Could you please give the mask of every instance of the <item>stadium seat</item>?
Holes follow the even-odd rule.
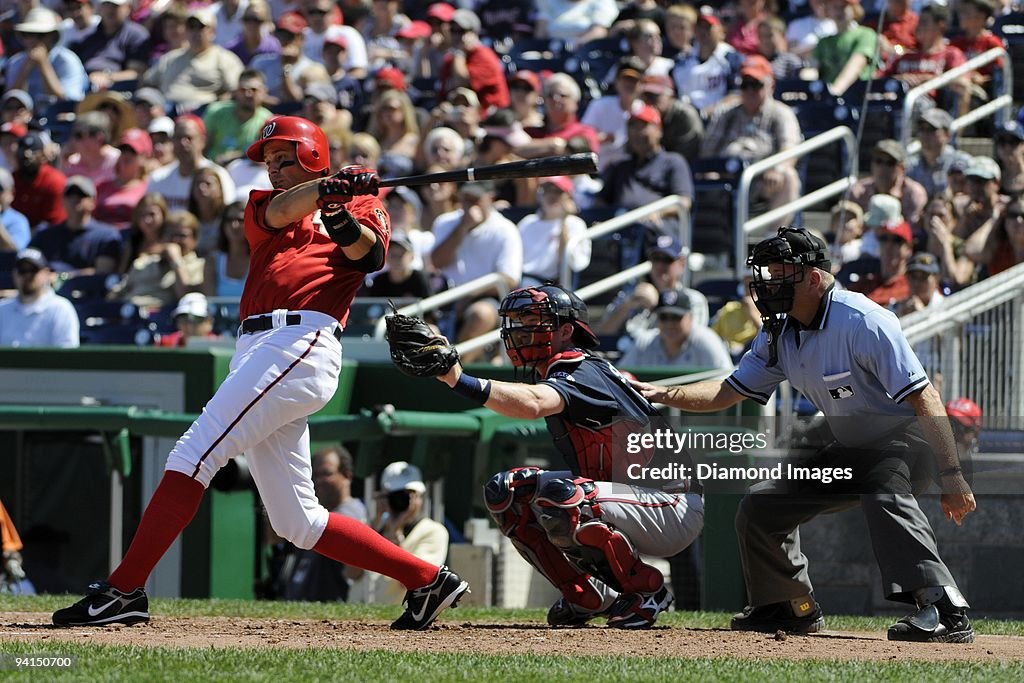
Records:
[[[837,279],[845,288],[857,282],[864,276],[870,274],[879,272],[880,268],[880,264],[879,259],[871,256],[866,256],[854,261],[844,264],[837,275]]]
[[[76,112],[79,102],[70,100],[58,100],[43,109],[43,113],[38,119],[38,123],[47,131],[54,142],[63,145],[70,137],[72,127],[76,118]]]
[[[82,327],[80,331],[80,344],[85,345],[95,345],[110,344],[144,346],[152,345],[154,337],[153,333],[146,325],[135,325],[106,325],[94,327]]]
[[[745,167],[745,162],[735,158],[696,159],[691,165],[694,180],[695,198],[691,215],[693,251],[710,254],[731,254],[734,240],[735,205],[733,196],[740,176]]]
[[[724,279],[714,279],[704,280],[693,286],[695,289],[705,295],[708,301],[709,313],[710,317],[714,317],[718,310],[727,303],[738,299],[741,295],[742,281],[730,278]]]
[[[16,252],[0,252],[0,290],[10,290],[15,288],[13,277],[13,271],[16,259]]]
[[[112,278],[116,281],[117,276],[109,274],[92,274],[75,276],[63,282],[57,293],[73,301],[84,300],[104,300],[110,290],[108,280]]]

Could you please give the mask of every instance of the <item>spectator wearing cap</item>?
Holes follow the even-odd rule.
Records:
[[[55,224],[64,221],[66,217],[62,197],[67,177],[62,172],[50,165],[45,150],[45,142],[39,133],[31,132],[23,135],[18,141],[16,151],[16,166],[13,174],[15,182],[15,196],[11,206],[26,216],[34,230],[44,223]]]
[[[945,193],[948,185],[948,172],[957,151],[949,144],[952,119],[949,113],[937,106],[923,112],[918,119],[916,129],[921,145],[920,150],[908,157],[905,164],[907,177],[920,183],[924,188],[929,198],[935,197]]]
[[[605,206],[631,209],[640,207],[670,195],[679,195],[688,208],[692,202],[694,191],[692,175],[688,163],[680,154],[664,150],[662,146],[662,127],[660,115],[653,107],[641,103],[629,114],[624,158],[609,165],[602,173],[604,184],[598,198]],[[681,218],[675,208],[644,220],[644,224],[655,234],[678,236],[682,234]]]
[[[582,45],[590,41],[606,37],[609,29],[617,18],[619,10],[615,0],[536,0],[536,36],[542,38],[551,38],[569,41],[577,45]]]
[[[967,192],[967,182],[965,174],[973,159],[971,155],[963,151],[958,150],[955,153],[947,174],[947,185],[948,193],[951,198],[957,198],[966,196]]]
[[[522,277],[523,247],[519,232],[515,225],[494,208],[494,185],[489,181],[477,181],[463,184],[458,191],[458,210],[440,216],[434,221],[433,228],[436,244],[431,254],[432,261],[454,287],[493,273],[501,274],[507,289],[516,289]],[[496,328],[498,323],[498,302],[502,293],[496,288],[476,294],[487,298],[477,299],[463,308],[458,315],[456,341],[474,338]],[[467,353],[470,362],[480,357],[482,350]]]
[[[863,220],[865,231],[862,236],[862,242],[861,249],[864,256],[878,259],[879,254],[879,243],[876,236],[878,231],[883,225],[897,223],[905,221],[900,200],[888,194],[875,194],[870,199],[866,210],[863,215]]]
[[[173,138],[175,123],[170,117],[161,116],[151,122],[147,129],[153,144],[153,169],[165,166],[175,161],[174,143]]]
[[[268,93],[263,73],[254,69],[245,69],[241,73],[230,100],[220,100],[209,105],[203,115],[203,122],[208,134],[204,155],[222,165],[242,156],[244,151],[258,136],[265,122],[274,115],[263,104]]]
[[[597,132],[600,143],[599,160],[603,169],[617,155],[621,156],[621,151],[626,142],[626,129],[628,120],[634,104],[638,98],[638,88],[645,66],[639,58],[632,56],[624,56],[619,61],[615,70],[614,94],[605,95],[589,103],[580,122],[591,127]]]
[[[738,360],[748,348],[763,326],[761,315],[750,291],[750,284],[754,278],[749,274],[745,274],[737,289],[736,298],[726,302],[716,313],[709,327],[726,343],[732,358]]]
[[[448,93],[459,87],[467,87],[478,95],[482,113],[488,114],[499,108],[507,107],[510,102],[508,89],[501,63],[495,52],[480,41],[481,28],[478,16],[467,8],[454,11],[450,28],[452,45],[442,62],[439,74],[439,96],[446,99]]]
[[[189,292],[180,298],[172,313],[175,329],[172,333],[160,335],[156,341],[156,345],[162,347],[187,347],[189,340],[196,339],[217,339],[221,337],[214,333],[214,319],[210,309],[207,297],[199,292]]]
[[[621,358],[616,365],[621,368],[659,367],[731,370],[734,366],[729,352],[723,340],[705,325],[696,325],[689,299],[685,292],[670,290],[662,293],[655,308],[656,328],[639,333],[634,345]]]
[[[431,34],[413,64],[413,75],[426,78],[437,78],[445,56],[454,44],[451,32],[451,22],[454,15],[455,9],[451,4],[443,2],[434,2],[427,7],[425,18],[431,30]]]
[[[403,72],[415,77],[417,67],[421,62],[421,58],[424,52],[429,49],[429,39],[432,33],[430,26],[426,21],[414,20],[402,27],[393,35],[398,47],[398,51],[392,61]]]
[[[89,177],[95,185],[114,179],[114,167],[119,156],[118,150],[110,143],[113,141],[109,115],[102,111],[89,111],[77,117],[72,127],[70,139],[65,148],[65,155],[61,166],[66,175],[83,175]]]
[[[543,126],[544,120],[541,106],[543,102],[541,82],[540,78],[536,73],[522,69],[509,77],[510,106],[515,115],[516,119],[523,128],[539,128]]]
[[[122,241],[119,232],[110,226],[94,219],[93,215],[96,205],[96,188],[92,181],[84,176],[72,176],[67,179],[63,192],[63,205],[67,217],[63,222],[48,226],[35,234],[30,246],[40,250],[55,270],[73,275],[105,274],[116,272],[122,252]]]
[[[742,57],[724,40],[725,32],[720,20],[712,14],[700,13],[695,24],[695,49],[678,57],[671,73],[678,94],[685,95],[706,121],[710,117],[715,106],[726,96],[742,61]]]
[[[218,174],[226,201],[235,201],[236,189],[233,181],[225,169],[203,155],[207,137],[205,125],[199,117],[190,114],[179,117],[175,122],[172,137],[175,161],[154,170],[150,178],[149,190],[163,195],[171,211],[187,208],[193,177],[200,168],[211,168]]]
[[[0,252],[16,252],[28,246],[31,238],[31,228],[27,218],[21,213],[12,207],[15,186],[12,174],[6,169],[0,168]]]
[[[244,68],[238,56],[213,42],[217,21],[213,12],[207,8],[198,8],[189,14],[185,24],[187,33],[186,44],[163,55],[142,77],[142,85],[156,88],[163,92],[169,102],[184,111],[192,111],[231,93],[237,87],[239,75]]]
[[[583,271],[590,263],[592,244],[586,233],[587,225],[577,214],[577,208],[573,198],[574,187],[571,179],[565,175],[542,178],[537,194],[538,211],[525,217],[517,225],[523,246],[523,275],[522,286],[535,286],[548,281],[561,282],[565,264],[572,273]],[[568,287],[572,283],[562,283]]]
[[[910,225],[900,216],[895,219],[885,218],[874,230],[879,246],[879,273],[866,273],[850,285],[849,289],[863,294],[876,303],[884,307],[891,307],[897,302],[910,297],[910,291],[906,273],[907,264],[913,252],[913,238]],[[877,223],[870,210],[864,222],[871,227]]]
[[[1000,215],[987,239],[983,250],[975,260],[984,267],[985,275],[994,275],[1024,262],[1024,200],[1018,197],[1011,201]]]
[[[18,252],[14,266],[13,277],[17,291],[16,296],[0,300],[0,347],[44,347],[75,348],[79,346],[79,322],[77,313],[69,300],[59,296],[52,289],[54,274],[45,256],[37,249],[27,248]]]
[[[273,34],[281,46],[279,54],[264,54],[256,56],[252,61],[249,68],[263,73],[268,91],[268,102],[274,104],[287,101],[296,102],[302,101],[304,86],[313,81],[329,79],[325,67],[319,63],[320,56],[315,60],[307,56],[304,51],[304,46],[307,24],[298,12],[290,12],[283,15],[277,20]]]
[[[272,34],[270,20],[270,10],[265,0],[249,0],[242,13],[241,22],[241,29],[234,38],[224,43],[225,47],[238,56],[242,63],[248,67],[256,56],[265,54],[272,55],[280,54],[281,44]]]
[[[782,19],[774,16],[765,16],[759,22],[757,27],[758,45],[757,53],[766,58],[771,65],[775,81],[798,78],[804,64],[802,58],[788,51],[788,44],[785,36],[786,24]]]
[[[651,264],[651,270],[646,279],[626,286],[618,294],[606,310],[605,315],[594,329],[599,335],[619,335],[624,332],[635,339],[641,332],[655,327],[654,311],[662,294],[671,290],[685,294],[698,326],[707,326],[709,321],[709,309],[706,297],[698,291],[684,286],[683,281],[689,252],[684,249],[677,238],[661,234],[650,244],[647,251],[647,257]]]
[[[758,33],[758,29],[762,20],[770,15],[767,9],[767,0],[739,0],[735,17],[726,34],[726,41],[742,55],[747,56],[758,54],[760,45]]]
[[[795,146],[801,141],[800,125],[792,109],[773,97],[774,81],[772,67],[764,57],[756,55],[746,58],[740,70],[740,102],[719,109],[706,132],[702,144],[702,157],[737,157],[749,162],[757,161]],[[779,163],[775,168],[766,171],[758,177],[752,192],[752,199],[765,199],[771,208],[776,208],[796,199],[800,191],[800,180],[796,170],[796,160]]]
[[[109,91],[91,93],[76,107],[76,115],[80,117],[84,114],[94,112],[101,112],[109,117],[110,136],[109,140],[117,140],[124,131],[130,128],[137,127],[138,123],[135,117],[134,109],[126,94],[118,91],[108,90]]]
[[[704,134],[704,125],[697,110],[685,99],[674,97],[674,84],[670,76],[653,76],[647,75],[640,80],[638,91],[640,101],[658,111],[661,117],[663,130],[662,145],[667,151],[679,153],[691,164],[699,158],[700,147]]]
[[[22,90],[28,93],[37,105],[62,100],[81,101],[88,89],[89,81],[81,61],[76,54],[60,43],[60,18],[56,13],[42,6],[36,6],[28,11],[21,22],[14,27],[25,50],[10,56],[4,68],[6,88]]]
[[[808,59],[821,38],[836,34],[836,26],[835,21],[827,16],[826,0],[809,0],[808,4],[811,10],[810,14],[792,20],[787,24],[785,37],[788,45],[788,50],[802,59]]]
[[[904,82],[911,87],[917,86],[965,63],[964,54],[957,48],[951,45],[945,37],[949,25],[950,9],[945,5],[933,4],[925,7],[921,10],[915,33],[917,44],[916,48],[908,50],[898,56],[881,74],[885,77],[891,77]],[[946,86],[951,92],[964,96],[968,91],[970,80],[968,76],[961,76]]]
[[[833,272],[837,271],[842,264],[858,260],[863,254],[864,213],[860,206],[850,200],[841,200],[832,208],[831,213],[832,250],[831,259],[833,266]]]
[[[166,100],[161,92],[155,88],[143,87],[134,92],[131,99],[134,110],[135,125],[143,130],[148,131],[150,126],[155,120],[166,116]]]
[[[836,95],[841,95],[858,80],[871,80],[876,70],[875,57],[878,35],[874,30],[857,24],[866,13],[859,2],[848,0],[824,0],[826,17],[834,22],[837,31],[831,35],[821,37],[813,50],[813,59],[817,63],[819,79],[827,83],[831,92]]]
[[[1001,169],[1000,192],[1008,196],[1014,196],[1024,192],[1024,125],[1016,121],[1006,121],[996,132],[994,138],[994,156]]]
[[[930,307],[940,306],[944,298],[940,286],[940,266],[938,258],[934,254],[927,252],[919,252],[911,257],[906,267],[906,275],[909,285],[910,295],[894,305],[893,310],[897,315],[901,316]]]
[[[923,213],[928,197],[926,190],[920,183],[907,177],[905,170],[905,148],[898,140],[886,139],[878,142],[873,149],[871,156],[870,176],[857,181],[850,190],[849,198],[866,210],[871,197],[876,194],[886,194],[900,199],[902,214],[914,229],[920,227]]]
[[[965,173],[968,185],[968,193],[966,201],[959,206],[958,220],[954,235],[963,241],[963,254],[977,266],[984,265],[984,250],[994,226],[1006,208],[1005,199],[998,193],[1001,175],[998,164],[990,157],[976,156]]]
[[[962,32],[950,40],[950,45],[959,49],[963,52],[965,59],[969,60],[991,49],[1004,47],[1003,39],[988,29],[994,14],[1003,12],[1003,4],[998,0],[963,0],[955,4],[959,27]],[[986,90],[991,96],[992,73],[994,69],[1002,69],[1002,58],[994,62],[986,64],[970,74],[971,83]]]
[[[303,50],[306,57],[320,63],[323,45],[327,38],[335,36],[344,37],[347,47],[345,68],[354,79],[363,79],[368,73],[369,62],[365,40],[359,30],[349,25],[343,25],[340,9],[334,0],[300,0],[299,5],[307,26],[304,30]]]
[[[147,29],[129,18],[133,8],[131,0],[101,0],[98,7],[100,23],[78,40],[68,43],[68,47],[79,56],[89,77],[93,90],[102,91],[119,82],[137,79],[147,68],[149,60],[149,33]]]
[[[535,141],[516,150],[521,156],[528,158],[566,153],[567,141],[576,136],[586,137],[592,152],[601,148],[597,133],[593,128],[582,123],[577,116],[582,93],[579,86],[572,77],[564,73],[554,73],[543,82],[544,104],[544,125],[537,128],[526,128],[526,131]]]
[[[120,153],[114,167],[114,177],[98,185],[96,207],[94,214],[95,218],[120,230],[127,228],[131,223],[134,210],[146,193],[148,186],[148,171],[153,155],[153,145],[147,132],[137,128],[126,130],[117,142],[117,149]]]
[[[97,13],[97,7],[89,0],[65,0],[62,4],[61,14],[65,17],[61,23],[62,38],[65,45],[77,43],[92,32],[102,19]]]
[[[23,90],[12,89],[6,91],[0,100],[0,122],[7,123],[18,123],[26,127],[33,119],[34,101],[30,95]]]
[[[370,525],[387,539],[421,559],[432,564],[442,564],[448,555],[449,533],[444,525],[431,519],[427,514],[426,501],[426,486],[419,468],[406,462],[401,461],[389,464],[381,473],[380,484],[380,498],[377,517]],[[371,602],[382,604],[400,604],[406,593],[406,587],[394,580],[380,575],[372,575],[371,580]],[[348,575],[357,579],[363,575],[363,570],[352,570]]]
[[[420,131],[414,107],[408,95],[402,91],[390,90],[377,97],[368,122],[367,131],[380,142],[382,152],[381,157],[382,177],[393,177],[411,174],[420,141]]]
[[[428,276],[422,269],[415,266],[417,255],[414,247],[407,234],[393,231],[386,257],[385,269],[368,277],[366,287],[361,291],[361,296],[376,297],[407,298],[423,299],[432,294]]]

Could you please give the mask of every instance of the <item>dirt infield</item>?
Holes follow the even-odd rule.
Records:
[[[0,639],[27,642],[59,642],[166,647],[261,648],[331,648],[347,650],[397,650],[414,652],[516,654],[527,644],[532,654],[579,656],[599,654],[644,657],[717,657],[863,660],[975,661],[979,662],[1024,661],[1024,637],[981,636],[971,645],[938,645],[886,642],[884,633],[862,632],[829,632],[806,637],[779,637],[708,629],[660,628],[626,634],[599,626],[587,627],[587,638],[570,629],[552,629],[540,624],[492,624],[449,621],[419,634],[389,632],[386,622],[316,621],[214,617],[157,617],[148,625],[66,629],[50,626],[50,614],[0,612]]]

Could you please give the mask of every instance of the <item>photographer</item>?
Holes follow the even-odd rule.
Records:
[[[378,518],[372,526],[387,539],[421,559],[430,562],[443,563],[448,553],[449,533],[443,525],[425,516],[424,505],[426,488],[420,471],[416,466],[400,461],[389,464],[382,473],[380,498],[378,504]],[[402,585],[386,577],[377,575],[371,593],[373,602],[380,604],[399,604],[407,591]],[[350,578],[356,578],[362,572],[349,572]]]

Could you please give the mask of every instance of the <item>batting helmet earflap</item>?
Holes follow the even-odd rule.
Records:
[[[330,169],[329,147],[326,135],[320,127],[305,118],[294,116],[276,116],[267,120],[262,129],[259,138],[249,146],[246,153],[248,158],[257,162],[264,162],[264,145],[271,140],[290,141],[296,143],[296,156],[301,167],[312,173],[322,173]]]

